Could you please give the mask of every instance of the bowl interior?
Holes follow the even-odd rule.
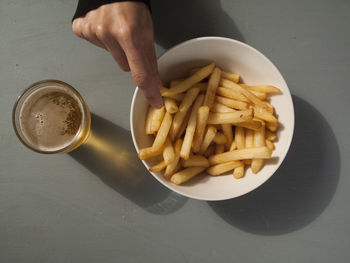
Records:
[[[185,77],[189,70],[196,66],[203,66],[214,60],[219,67],[226,71],[235,72],[240,74],[244,83],[253,85],[256,84],[270,84],[276,86],[282,90],[283,94],[271,96],[271,102],[275,108],[280,123],[280,127],[278,131],[278,140],[275,144],[276,149],[274,150],[272,159],[267,161],[261,171],[257,174],[252,174],[250,168],[246,170],[245,177],[238,180],[232,177],[232,172],[226,175],[214,177],[205,174],[197,176],[184,185],[177,186],[162,177],[161,173],[152,173],[156,179],[173,191],[188,197],[204,200],[222,200],[237,197],[253,190],[265,182],[275,172],[282,162],[286,155],[292,139],[294,127],[294,111],[291,96],[288,88],[282,76],[275,66],[263,55],[258,51],[251,47],[243,43],[231,39],[215,37],[205,37],[191,40],[183,43],[169,50],[161,56],[158,60],[159,73],[164,84],[167,85],[170,80]],[[151,138],[144,133],[144,125],[148,104],[143,95],[141,90],[136,88],[131,108],[131,129],[134,142],[137,151],[141,148],[151,146],[152,142]],[[155,164],[157,160],[147,160],[142,162],[148,168]]]

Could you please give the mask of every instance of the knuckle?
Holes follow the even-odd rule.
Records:
[[[109,35],[109,31],[107,27],[103,24],[97,24],[95,28],[96,36],[100,39],[104,39]]]

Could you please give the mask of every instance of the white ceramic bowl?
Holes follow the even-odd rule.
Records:
[[[158,66],[161,79],[165,84],[174,79],[184,77],[189,70],[196,66],[203,66],[212,61],[216,62],[218,66],[226,71],[235,72],[240,74],[244,83],[251,84],[270,84],[282,89],[283,95],[275,95],[271,96],[271,102],[275,108],[281,126],[278,131],[278,140],[275,144],[276,148],[273,152],[273,158],[267,162],[258,174],[252,174],[250,167],[246,172],[244,178],[238,180],[233,177],[231,172],[226,175],[213,177],[206,174],[199,175],[183,185],[176,185],[163,178],[161,173],[151,173],[157,180],[170,189],[180,194],[191,198],[203,200],[225,200],[243,195],[257,188],[272,176],[281,164],[285,157],[291,144],[294,128],[294,110],[291,95],[286,83],[281,74],[271,61],[258,51],[246,44],[232,39],[217,37],[201,37],[184,42],[172,48],[159,57]],[[152,141],[144,132],[144,124],[148,105],[141,90],[136,88],[132,101],[131,110],[131,129],[133,141],[137,151],[141,148],[153,145]],[[148,170],[155,163],[151,160],[142,161]]]

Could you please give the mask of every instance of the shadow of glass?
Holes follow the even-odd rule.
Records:
[[[183,206],[188,199],[181,196],[167,189],[154,179],[140,161],[135,150],[132,140],[130,132],[92,113],[91,128],[88,140],[78,148],[68,154],[96,175],[107,185],[128,199],[151,213],[160,214],[168,214],[174,212]]]
[[[298,230],[315,220],[329,204],[336,190],[339,178],[340,164],[339,148],[333,131],[322,115],[312,106],[297,96],[293,96],[295,111],[296,122],[293,142],[285,160],[272,178],[262,186],[254,191],[238,198],[219,202],[208,202],[215,212],[230,224],[250,233],[265,235],[278,235]]]
[[[198,37],[207,36],[218,36],[232,38],[240,41],[245,42],[244,38],[229,15],[223,11],[220,1],[204,0],[179,0],[175,1],[171,0],[152,0],[152,15],[154,24],[155,36],[155,41],[166,50],[173,46],[186,40]]]

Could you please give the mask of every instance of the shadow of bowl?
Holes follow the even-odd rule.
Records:
[[[207,202],[216,213],[231,225],[248,232],[264,235],[278,235],[298,230],[315,220],[329,204],[336,190],[339,178],[340,164],[339,148],[333,131],[323,116],[311,105],[297,96],[292,96],[295,107],[296,126],[292,144],[285,160],[277,172],[262,186],[249,194],[230,200],[219,202]]]

